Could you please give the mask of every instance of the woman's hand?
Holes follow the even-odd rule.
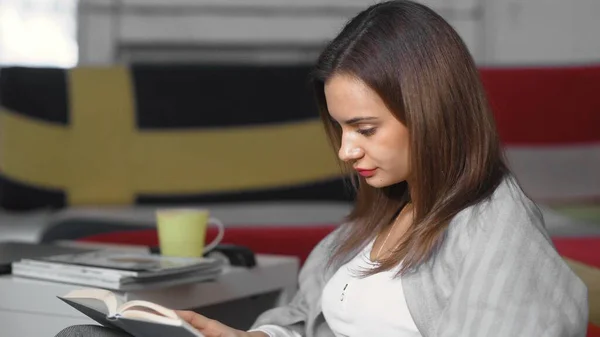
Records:
[[[210,319],[192,311],[186,311],[176,310],[177,315],[199,331],[206,337],[268,337],[267,335],[261,332],[248,332],[234,329],[218,321]]]

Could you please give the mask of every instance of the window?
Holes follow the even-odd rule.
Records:
[[[72,67],[77,64],[78,54],[76,36],[76,12],[77,0],[0,0],[0,66],[12,65],[33,66]]]

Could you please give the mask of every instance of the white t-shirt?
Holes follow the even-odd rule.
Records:
[[[401,279],[394,277],[398,270],[399,266],[388,271],[362,278],[358,274],[359,270],[371,268],[370,255],[374,241],[372,241],[348,263],[340,267],[324,287],[322,297],[322,309],[325,319],[336,337],[362,337],[367,336],[390,337],[422,337],[410,314],[404,295]],[[273,337],[285,336],[301,337],[298,333],[273,325],[266,325],[255,329],[264,332]]]
[[[322,298],[322,310],[327,323],[337,337],[361,337],[365,336],[392,337],[417,337],[421,336],[410,314],[404,295],[401,279],[394,277],[400,266],[394,268],[390,270],[365,277],[359,277],[359,271],[373,268],[370,256],[374,241],[373,241],[350,261],[339,268],[324,288]]]

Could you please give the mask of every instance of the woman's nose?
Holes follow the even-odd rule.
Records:
[[[363,149],[355,144],[348,142],[342,142],[342,144],[339,151],[338,152],[338,157],[343,161],[349,161],[356,160],[360,158],[364,155],[364,153]]]

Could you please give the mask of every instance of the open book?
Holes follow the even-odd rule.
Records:
[[[104,289],[86,288],[72,291],[63,296],[57,296],[63,301],[92,319],[105,326],[122,330],[136,337],[168,336],[173,337],[204,337],[204,335],[183,320],[172,310],[151,302],[139,300],[135,300],[123,303],[120,297],[110,291]]]

